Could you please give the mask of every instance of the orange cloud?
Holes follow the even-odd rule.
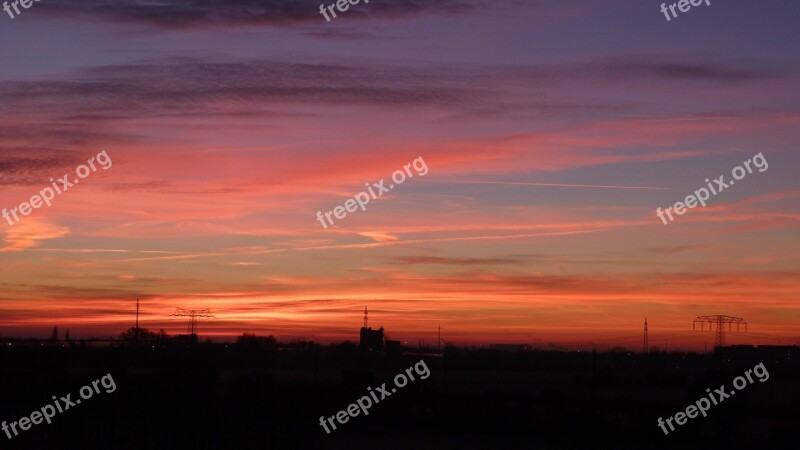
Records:
[[[5,245],[0,250],[2,252],[20,251],[30,248],[37,247],[41,241],[60,238],[66,236],[70,232],[68,228],[50,224],[35,218],[29,218],[20,222],[7,230],[3,238]]]

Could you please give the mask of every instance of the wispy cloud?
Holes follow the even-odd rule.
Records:
[[[0,252],[9,252],[20,251],[40,245],[41,241],[60,238],[70,233],[68,228],[55,225],[30,217],[28,217],[8,229],[3,238],[5,245],[0,250]]]
[[[166,27],[194,27],[216,25],[240,25],[285,26],[314,21],[321,22],[319,11],[319,2],[315,0],[247,0],[232,2],[221,0],[175,0],[168,2],[145,2],[133,0],[75,0],[70,2],[58,2],[48,6],[47,11],[53,14],[84,15],[91,17],[100,17],[116,21],[137,22]],[[432,2],[413,0],[380,0],[368,4],[362,3],[360,8],[352,7],[348,17],[353,19],[371,17],[396,18],[463,13],[487,4],[489,0],[439,0]]]
[[[566,82],[584,83],[584,76],[594,83],[615,84],[633,72],[641,79],[663,82],[680,82],[693,79],[723,83],[759,82],[787,74],[786,70],[755,68],[747,64],[733,65],[716,61],[677,64],[640,57],[630,57],[620,60],[591,60],[565,65],[548,65],[513,68],[495,65],[435,64],[407,66],[400,65],[301,63],[265,60],[235,61],[216,61],[181,58],[86,68],[57,80],[4,82],[0,89],[0,98],[21,121],[28,115],[35,118],[45,110],[48,116],[61,119],[53,133],[79,133],[69,127],[87,120],[111,121],[165,114],[190,115],[200,113],[210,117],[217,115],[265,114],[266,107],[290,104],[383,105],[395,107],[436,106],[462,113],[509,110],[513,113],[521,108],[533,111],[568,113],[595,106],[590,99],[583,102],[533,94],[524,103],[513,93],[532,82],[561,86]],[[31,137],[39,131],[18,127],[0,128],[0,140]]]
[[[392,262],[397,264],[412,265],[441,265],[464,266],[504,265],[505,264],[518,264],[521,259],[507,258],[498,258],[450,257],[422,256],[403,256],[394,258],[393,257]]]
[[[560,187],[587,188],[620,189],[632,189],[655,190],[668,190],[671,188],[663,187],[637,186],[596,185],[584,184],[543,183],[527,182],[486,181],[468,180],[439,180],[439,182],[461,184],[484,184],[497,185],[520,186]]]

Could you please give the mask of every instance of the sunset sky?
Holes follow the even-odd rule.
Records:
[[[800,2],[712,0],[667,22],[657,1],[375,0],[352,7],[327,24],[316,3],[304,0],[139,2],[132,0],[42,0],[13,19],[0,15],[0,208],[14,209],[49,185],[105,149],[113,162],[13,225],[0,221],[0,335],[45,337],[55,325],[77,338],[117,335],[133,324],[136,297],[142,300],[141,326],[185,334],[186,320],[168,316],[177,308],[210,308],[216,317],[201,322],[200,335],[226,341],[247,331],[284,339],[357,340],[365,305],[370,309],[370,325],[386,327],[389,338],[435,343],[438,324],[444,339],[457,344],[534,343],[566,347],[621,345],[640,350],[644,317],[648,317],[651,345],[689,349],[713,345],[713,334],[691,331],[697,315],[726,314],[747,319],[750,333],[729,334],[729,343],[786,344],[800,342],[800,51]],[[316,218],[377,182],[421,156],[429,169],[324,230]],[[666,225],[655,215],[718,177],[761,152],[769,164]]]

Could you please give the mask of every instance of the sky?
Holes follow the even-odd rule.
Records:
[[[54,325],[76,337],[115,336],[134,325],[135,299],[141,299],[141,327],[185,334],[187,321],[171,316],[177,308],[210,309],[215,318],[200,321],[200,336],[225,341],[246,332],[322,342],[357,341],[366,306],[371,327],[384,326],[389,339],[435,344],[439,325],[444,341],[460,345],[519,343],[558,348],[623,347],[641,350],[644,319],[648,320],[651,346],[691,349],[714,345],[713,333],[691,330],[695,316],[723,314],[746,319],[749,333],[729,333],[729,344],[794,344],[800,341],[800,184],[799,2],[714,0],[667,20],[656,1],[375,0],[355,5],[327,23],[315,1],[281,0],[144,2],[129,0],[42,0],[12,19],[0,10],[0,207],[12,211],[67,174],[69,182],[90,158],[105,161],[46,205],[0,222],[0,335],[46,337]],[[750,160],[752,172],[667,224],[656,214],[717,180],[732,181],[732,170]],[[326,227],[317,219],[383,179],[388,188],[393,173],[409,164],[410,178]]]

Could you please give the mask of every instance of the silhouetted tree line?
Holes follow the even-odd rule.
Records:
[[[265,337],[263,336],[258,336],[253,333],[248,333],[246,332],[237,338],[236,344],[246,348],[255,348],[259,347],[274,348],[278,346],[278,341],[271,335]]]
[[[165,343],[169,338],[168,334],[161,328],[157,333],[145,328],[141,328],[131,327],[119,336],[119,340],[123,342],[133,344],[152,345]]]

